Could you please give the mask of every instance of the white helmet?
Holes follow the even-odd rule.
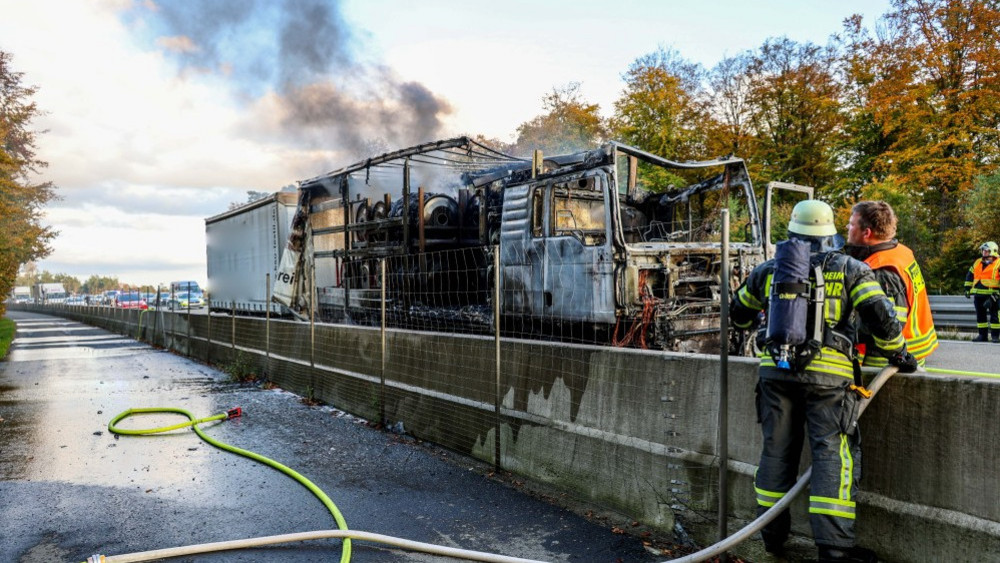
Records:
[[[832,208],[826,203],[819,200],[802,200],[794,206],[788,227],[789,232],[805,236],[816,237],[822,237],[833,236],[837,234]]]
[[[997,257],[1000,256],[1000,249],[995,241],[989,241],[984,243],[980,247],[980,251],[989,251],[989,255]]]

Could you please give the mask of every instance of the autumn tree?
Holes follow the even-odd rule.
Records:
[[[610,124],[613,136],[617,139],[662,157],[677,160],[688,160],[704,158],[706,113],[701,92],[703,71],[700,66],[683,59],[678,52],[662,48],[639,58],[624,73],[625,88],[620,97],[614,104],[615,112]]]
[[[592,148],[601,143],[607,138],[607,128],[599,112],[599,105],[586,102],[580,95],[580,83],[571,83],[565,87],[557,88],[543,98],[543,108],[546,112],[517,127],[517,138],[513,148],[515,155],[523,156],[531,154],[533,150],[540,149],[545,154],[564,154]]]
[[[836,196],[839,201],[848,203],[862,199],[861,191],[866,184],[884,181],[888,174],[875,164],[894,142],[895,132],[882,127],[870,102],[873,85],[879,80],[878,60],[872,57],[870,42],[867,38],[867,32],[862,26],[862,16],[856,15],[845,21],[845,27],[848,31],[844,38],[838,39],[842,48],[842,55],[839,67],[844,87],[842,98],[842,111],[844,118],[844,134],[839,140],[837,151],[841,169],[836,188]]]
[[[22,85],[23,73],[15,72],[11,66],[11,55],[0,50],[0,295],[8,295],[11,291],[20,267],[23,263],[46,256],[50,251],[49,243],[56,233],[49,228],[41,225],[41,207],[55,197],[54,186],[49,182],[37,183],[31,179],[47,164],[36,157],[35,132],[30,127],[30,122],[40,114],[32,99],[37,87]],[[0,302],[0,315],[4,306]]]
[[[751,81],[749,68],[753,54],[749,51],[732,57],[726,57],[707,73],[707,85],[705,96],[709,117],[704,124],[706,131],[706,151],[708,155],[719,156],[731,155],[745,156],[750,154],[753,146],[753,133],[751,129],[751,107],[749,98]]]
[[[1000,170],[991,174],[978,177],[974,183],[973,189],[968,192],[963,200],[963,215],[968,218],[969,228],[984,242],[988,240],[1000,241],[1000,190]]]
[[[822,188],[832,183],[836,175],[836,154],[834,149],[841,122],[840,107],[841,85],[835,74],[836,49],[831,46],[823,47],[809,43],[801,44],[786,38],[768,39],[752,57],[746,67],[748,123],[753,139],[751,157],[751,172],[761,179],[787,181]]]
[[[912,245],[920,258],[927,258],[929,277],[958,275],[949,271],[954,257],[940,249],[966,237],[960,235],[969,228],[965,194],[973,188],[977,177],[994,173],[1000,156],[1000,25],[1000,5],[994,0],[894,0],[892,11],[885,15],[875,33],[867,32],[858,17],[848,21],[845,31],[848,88],[853,94],[849,100],[851,152],[846,153],[855,183],[893,178],[901,193],[920,202],[919,212],[902,220],[923,222],[929,229],[929,237]]]

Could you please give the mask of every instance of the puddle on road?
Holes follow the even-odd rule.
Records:
[[[107,332],[103,330],[78,323],[59,320],[18,319],[17,330],[7,361],[11,363],[44,360],[66,360],[76,358],[88,358],[118,356],[125,354],[132,354],[149,350],[149,346],[136,340]]]
[[[212,392],[222,377],[208,368],[125,337],[75,323],[18,320],[19,331],[6,363],[0,371],[0,416],[6,420],[0,423],[0,479],[24,479],[122,487],[142,487],[147,472],[156,471],[158,487],[180,491],[194,479],[205,480],[208,447],[188,429],[154,437],[124,437],[117,439],[106,427],[113,416],[129,408],[165,406],[184,408],[201,418],[224,410]],[[121,423],[123,427],[157,427],[185,421],[182,415],[139,416]],[[21,324],[31,324],[39,330],[21,331]],[[47,329],[58,324],[61,335]]]

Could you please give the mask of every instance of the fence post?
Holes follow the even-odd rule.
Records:
[[[265,279],[265,370],[269,373],[270,363],[269,365],[270,351],[270,328],[271,310],[270,306],[271,300],[271,290],[270,273],[267,273]]]
[[[212,345],[211,322],[211,314],[210,295],[206,290],[204,293],[205,298],[206,316],[207,314],[206,323],[206,349],[205,360],[206,364],[210,364],[210,354]]]
[[[231,303],[231,346],[233,353],[233,358],[230,359],[230,361],[235,361],[236,337],[236,313],[235,299]]]
[[[315,368],[315,325],[316,303],[315,265],[313,264],[310,268],[311,274],[309,279],[310,281],[310,366]]]
[[[722,228],[721,241],[720,288],[720,365],[718,427],[719,453],[719,483],[718,532],[720,541],[728,537],[728,379],[729,309],[730,276],[729,271],[729,209],[723,209],[721,213]],[[723,553],[720,560],[723,563],[727,561],[727,554]]]
[[[310,355],[310,374],[309,378],[310,382],[308,392],[310,401],[314,401],[316,394],[316,386],[315,353],[316,348],[315,341],[315,319],[318,308],[317,305],[317,296],[315,262],[310,267]],[[345,306],[349,305],[349,291],[345,291],[345,298],[347,298],[347,302]]]
[[[189,358],[193,356],[193,349],[191,337],[191,302],[190,281],[187,285],[187,301],[186,324],[187,324],[186,331],[186,342],[187,346],[186,350],[186,354]]]
[[[156,330],[159,324],[158,319],[162,314],[160,300],[160,287],[158,284],[156,287],[156,295],[154,305],[153,325],[150,338],[149,340],[152,345],[155,339]]]
[[[493,304],[494,324],[495,370],[495,416],[494,465],[497,470],[501,469],[501,382],[500,300],[499,250],[499,246],[495,246],[493,254],[494,286]]]
[[[380,398],[379,402],[380,406],[380,422],[386,424],[386,364],[387,362],[386,351],[386,261],[383,257],[380,261],[380,297],[381,309],[380,332],[381,365],[380,372]]]

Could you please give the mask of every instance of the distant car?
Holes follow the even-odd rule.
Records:
[[[168,309],[170,306],[171,297],[169,292],[162,292],[158,294],[156,293],[149,294],[145,298],[147,302],[149,309],[156,309],[157,305],[161,309]]]
[[[182,292],[175,294],[171,301],[171,309],[198,309],[204,307],[205,305],[203,294],[199,293],[193,293]]]
[[[128,309],[139,309],[143,310],[148,309],[148,305],[145,299],[143,299],[141,295],[137,293],[123,293],[118,295],[117,299],[118,307]]]

